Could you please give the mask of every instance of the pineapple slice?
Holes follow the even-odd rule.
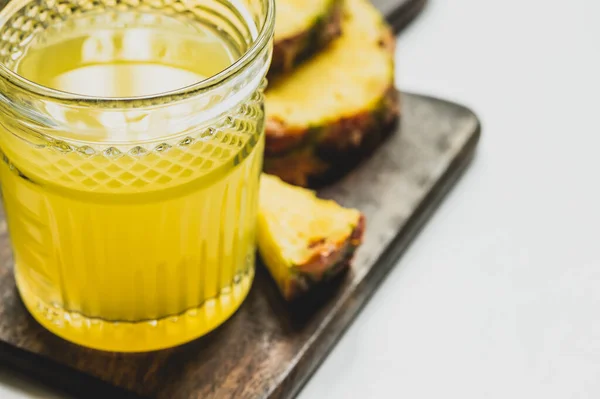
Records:
[[[269,72],[270,76],[291,70],[302,61],[309,58],[325,46],[341,33],[341,18],[342,0],[276,0],[276,15],[273,56]]]
[[[343,10],[342,35],[331,42],[328,47],[290,73],[271,81],[266,92],[265,101],[267,113],[265,159],[265,172],[276,175],[293,184],[305,186],[332,171],[336,172],[346,169],[379,144],[397,121],[399,114],[399,97],[394,85],[394,56],[395,42],[393,33],[380,14],[368,0],[345,0]]]
[[[357,210],[344,208],[333,201],[318,199],[313,191],[290,185],[273,176],[263,174],[260,183],[260,207],[258,219],[258,248],[260,256],[277,284],[284,298],[291,301],[306,292],[314,285],[332,277],[347,267],[356,249],[361,243],[365,224],[363,215]]]

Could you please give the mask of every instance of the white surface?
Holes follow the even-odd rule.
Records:
[[[399,37],[398,64],[399,88],[451,98],[472,107],[481,117],[484,135],[474,164],[420,235],[304,390],[299,399],[398,398],[545,398],[600,398],[600,162],[600,0],[432,0],[423,15]]]
[[[600,183],[600,119],[600,0],[431,0],[426,10],[398,39],[398,84],[402,89],[439,96],[469,105],[479,114],[483,124],[483,136],[475,162],[301,394],[299,399],[398,398],[600,398],[600,244]],[[37,391],[37,396],[26,396],[30,386],[1,373],[1,398],[44,397]]]

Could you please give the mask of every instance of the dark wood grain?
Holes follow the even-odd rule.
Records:
[[[291,307],[285,304],[263,267],[259,267],[250,295],[233,318],[208,336],[178,348],[146,354],[112,354],[85,349],[59,339],[39,326],[27,313],[18,297],[11,273],[12,263],[4,216],[0,214],[0,359],[7,364],[61,387],[78,397],[106,397],[131,395],[128,391],[144,396],[163,398],[292,398],[324,358],[430,215],[471,159],[479,136],[479,123],[475,115],[464,107],[443,101],[405,93],[402,97],[404,114],[401,127],[374,155],[341,181],[320,192],[322,196],[336,199],[343,204],[361,209],[368,219],[365,242],[358,252],[351,270],[326,287],[308,305]],[[111,385],[124,390],[115,390]]]

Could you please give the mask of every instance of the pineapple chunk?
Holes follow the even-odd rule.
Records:
[[[276,175],[294,185],[311,186],[313,180],[328,180],[327,176],[351,167],[378,145],[395,124],[399,115],[399,97],[394,85],[394,61],[395,41],[393,33],[381,15],[368,0],[345,0],[343,9],[342,34],[323,50],[291,72],[271,81],[266,91],[265,104],[267,113],[265,159],[265,172]]]
[[[357,247],[361,244],[364,227],[364,217],[358,210],[343,208],[334,201],[318,199],[313,191],[290,185],[273,176],[263,174],[260,183],[260,207],[258,219],[258,249],[261,257],[284,297],[289,301],[308,291],[313,285],[332,277],[348,266]]]

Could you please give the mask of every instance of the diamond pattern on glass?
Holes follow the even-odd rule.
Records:
[[[45,147],[32,148],[31,156],[35,157],[39,170],[34,174],[50,179],[56,184],[75,189],[93,190],[97,192],[132,192],[150,185],[158,190],[173,185],[183,184],[206,175],[229,162],[239,162],[239,153],[250,153],[250,149],[254,146],[261,129],[257,125],[262,118],[261,93],[257,93],[230,115],[215,125],[220,128],[211,128],[191,136],[180,137],[154,145],[150,150],[139,146],[130,146],[126,148],[109,147],[105,148],[93,148],[88,145],[79,147],[62,141],[48,141]]]

